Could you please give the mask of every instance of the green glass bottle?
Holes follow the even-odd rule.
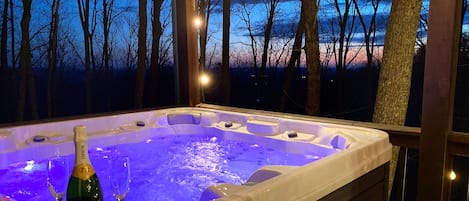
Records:
[[[100,183],[94,169],[91,164],[89,159],[87,141],[88,139],[85,126],[75,126],[74,129],[75,157],[75,163],[72,174],[69,180],[68,184],[66,197],[67,201],[103,201],[103,195]]]

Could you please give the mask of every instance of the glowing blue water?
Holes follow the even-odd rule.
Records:
[[[259,168],[266,165],[303,165],[318,159],[319,157],[309,154],[291,154],[269,145],[269,143],[236,141],[222,139],[214,135],[174,135],[162,137],[152,138],[140,143],[118,145],[109,147],[90,150],[90,159],[97,173],[101,183],[106,201],[115,200],[110,189],[108,178],[108,157],[115,154],[126,155],[130,156],[131,180],[130,191],[125,201],[142,200],[148,201],[155,200],[198,200],[203,190],[209,186],[219,182],[238,184],[245,182],[252,173]],[[0,194],[8,195],[20,201],[34,200],[53,200],[46,186],[46,160],[41,161],[33,161],[11,164],[7,169],[0,169]],[[72,167],[74,154],[67,157]]]

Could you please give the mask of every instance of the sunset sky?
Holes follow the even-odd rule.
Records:
[[[301,0],[283,0],[279,5],[273,27],[273,37],[271,43],[271,53],[273,59],[281,55],[283,63],[291,50],[294,35],[299,18]],[[123,53],[124,43],[137,43],[136,33],[131,34],[131,27],[136,28],[138,24],[138,1],[132,0],[116,0],[115,11],[116,17],[111,28],[113,44],[118,47],[114,49],[114,59]],[[246,25],[240,18],[242,10],[238,0],[232,0],[231,13],[231,31],[230,52],[232,64],[252,63],[252,55]],[[74,52],[79,52],[82,47],[82,34],[76,1],[62,1],[61,20],[62,18],[61,29],[62,35],[66,35],[69,42],[74,44]],[[221,61],[222,27],[222,0],[212,0],[216,5],[210,17],[209,28],[209,38],[207,50],[207,59],[211,59],[212,66]],[[337,37],[338,30],[337,23],[331,23],[337,20],[337,14],[333,4],[333,0],[321,0],[320,9],[318,13],[321,51],[325,52],[326,46],[331,43],[333,36]],[[38,46],[47,38],[47,27],[50,16],[49,5],[51,0],[33,0],[33,15],[31,23],[32,44]],[[250,11],[253,29],[258,47],[258,51],[262,51],[263,35],[263,29],[266,19],[266,8],[264,0],[249,0],[247,7]],[[376,46],[381,46],[384,42],[384,33],[388,15],[390,10],[390,0],[381,0],[377,19]],[[353,31],[352,45],[354,50],[364,53],[362,46],[363,37],[362,30],[357,18]],[[171,19],[170,13],[171,1],[165,0],[162,13],[161,20],[169,23]],[[19,24],[21,17],[21,1],[15,1],[18,11],[15,15],[17,26],[16,30],[19,35]],[[361,13],[365,16],[365,21],[369,21],[372,11],[369,5],[362,5]],[[170,41],[171,33],[170,23],[166,28],[162,41]],[[96,33],[96,43],[102,43],[102,32],[98,26]],[[427,13],[429,5],[428,1],[424,1],[422,13]],[[364,57],[361,53],[353,63],[360,63]],[[149,7],[148,12],[150,17],[151,0],[147,2]],[[382,52],[379,48],[376,52],[378,58]],[[102,4],[98,1],[97,10],[101,9]],[[150,21],[148,31],[152,30]],[[282,53],[283,46],[288,48]],[[97,22],[100,23],[100,15]],[[147,41],[151,42],[150,36]],[[33,34],[38,32],[42,34]],[[425,33],[421,37],[425,37]]]

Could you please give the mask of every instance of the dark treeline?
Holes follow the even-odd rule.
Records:
[[[174,96],[159,98],[155,101],[155,91],[159,88],[171,89],[173,84],[171,73],[166,69],[172,62],[171,54],[172,34],[168,27],[171,21],[170,1],[153,0],[147,6],[146,1],[138,2],[123,0],[81,0],[73,1],[51,0],[25,0],[21,1],[3,0],[0,5],[1,17],[0,53],[1,57],[0,76],[0,123],[103,112],[138,108],[155,106],[173,104]],[[147,17],[152,23],[149,30],[140,22]],[[153,36],[150,40],[146,35],[137,34],[139,29],[149,33]],[[146,70],[155,75],[161,70],[161,76],[148,76]],[[140,97],[128,102],[127,97]],[[143,9],[140,11],[135,10],[140,4]],[[147,41],[157,41],[147,46]],[[145,97],[152,97],[152,102],[148,101]],[[146,87],[140,83],[147,83]],[[162,82],[164,87],[159,87]],[[152,49],[147,53],[146,49]]]
[[[232,9],[221,9],[222,0],[199,0],[199,14],[206,25],[200,29],[200,69],[213,74],[212,84],[204,89],[204,101],[210,103],[305,114],[312,114],[328,117],[371,121],[375,104],[380,70],[382,63],[383,37],[390,6],[390,1],[335,0],[315,1],[313,5],[303,5],[301,1],[296,2],[297,14],[288,27],[283,18],[289,17],[285,2],[273,0],[258,4],[241,1],[228,5]],[[174,74],[172,66],[171,0],[151,0],[147,6],[134,1],[116,0],[82,0],[72,1],[50,0],[33,0],[31,9],[24,7],[28,1],[3,0],[0,7],[2,12],[0,85],[0,122],[8,122],[140,108],[174,104]],[[241,46],[245,51],[239,51],[239,41],[231,41],[229,60],[221,62],[217,56],[221,41],[214,40],[218,28],[209,23],[223,11],[231,11],[231,20],[239,20],[231,30],[243,30],[247,39]],[[420,117],[422,62],[415,61],[412,73],[412,83],[406,120],[408,125],[419,125]],[[418,46],[417,57],[425,49],[426,12],[423,7],[416,42]],[[457,107],[464,110],[455,110],[456,120],[464,121],[466,112],[465,95],[458,95]],[[23,25],[23,9],[33,11],[29,31]],[[319,52],[308,53],[305,49],[317,49],[314,45],[309,48],[305,45],[318,43]],[[23,41],[30,41],[29,53],[21,50]],[[31,65],[20,63],[26,55],[31,55]],[[253,17],[259,11],[266,12],[265,19]],[[466,55],[467,48],[461,48],[461,62]],[[147,27],[147,36],[141,35],[143,26]],[[22,39],[23,33],[29,32],[29,39]],[[320,59],[306,59],[317,53]],[[317,75],[316,82],[310,82],[313,75]],[[313,107],[318,108],[312,113],[307,110]],[[464,87],[459,87],[458,92],[466,91]],[[143,19],[148,19],[148,23],[140,24]],[[140,4],[148,9],[137,9]],[[232,67],[226,70],[226,61]],[[319,62],[307,64],[311,60]]]

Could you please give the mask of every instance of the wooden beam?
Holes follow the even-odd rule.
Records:
[[[454,132],[448,136],[448,145],[447,152],[452,155],[462,155],[469,156],[469,137],[468,133],[462,133]]]
[[[197,28],[194,23],[194,21],[197,15],[197,6],[195,0],[172,0],[173,7],[173,24],[174,46],[174,53],[176,89],[176,105],[185,105],[194,106],[200,103],[200,92],[198,64]]]
[[[454,90],[460,27],[461,11],[461,0],[430,0],[429,17],[425,66],[424,81],[422,116],[422,133],[420,138],[419,153],[419,161],[417,195],[417,201],[438,200],[443,200],[448,198],[448,194],[449,180],[447,176],[447,142],[448,136],[452,131],[452,119],[454,99]]]

